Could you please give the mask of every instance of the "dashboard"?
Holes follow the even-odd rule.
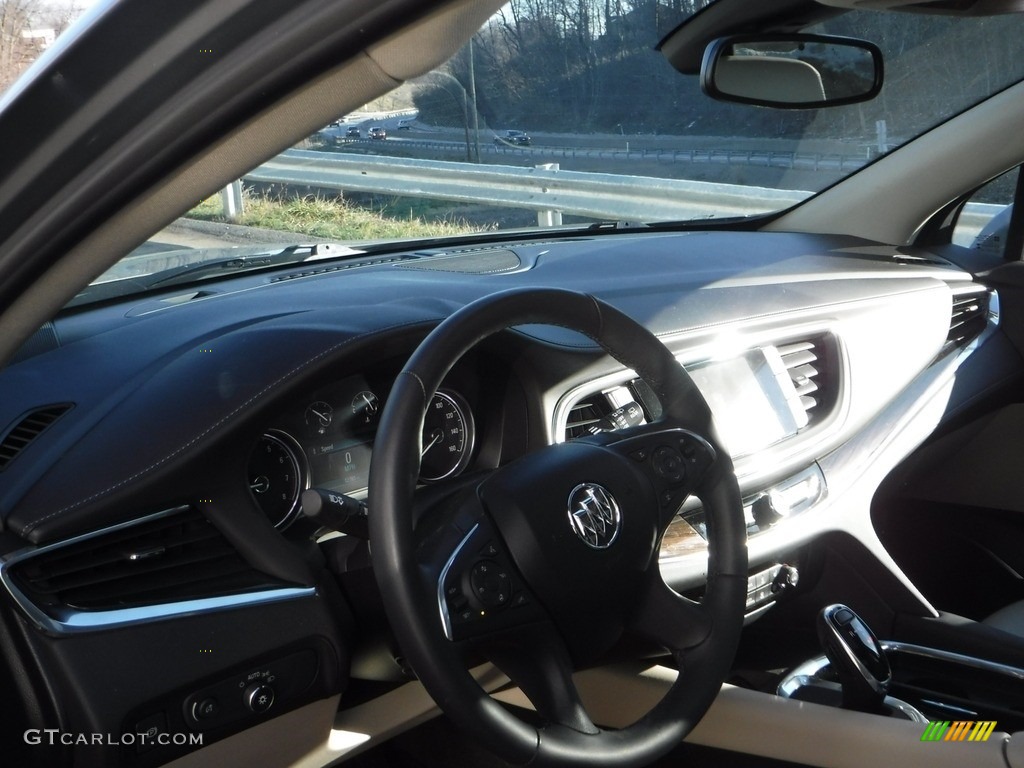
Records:
[[[27,647],[66,654],[60,687],[76,691],[72,712],[98,711],[107,728],[123,728],[157,712],[182,728],[221,737],[256,722],[264,714],[244,707],[204,724],[203,695],[237,686],[232,676],[266,668],[302,669],[303,683],[280,689],[275,713],[347,688],[349,677],[405,680],[373,583],[371,554],[358,536],[332,536],[302,511],[302,493],[310,488],[357,499],[374,512],[367,488],[377,430],[397,374],[426,333],[460,306],[505,288],[551,284],[595,294],[641,322],[667,345],[707,399],[740,481],[749,536],[748,612],[766,611],[796,549],[828,531],[862,532],[864,476],[881,478],[960,404],[950,382],[995,328],[998,298],[949,261],[846,238],[786,234],[706,232],[621,234],[512,241],[488,248],[425,249],[339,270],[297,266],[220,281],[201,290],[178,289],[66,313],[0,375],[0,438],[5,463],[19,471],[0,471],[3,552],[0,578],[13,600]],[[426,410],[419,441],[421,493],[452,493],[538,449],[660,418],[661,406],[645,382],[584,336],[561,327],[530,325],[507,330],[482,341],[450,370]],[[661,573],[677,591],[700,591],[708,573],[707,528],[699,499],[678,499],[678,513],[661,540]],[[114,634],[118,650],[139,641],[164,660],[160,674],[140,683],[114,662],[96,665],[92,645]],[[212,636],[229,639],[218,659],[178,651]],[[90,578],[60,584],[71,562]],[[173,648],[159,636],[169,620],[177,627]],[[995,379],[1004,374],[979,365],[973,375]]]

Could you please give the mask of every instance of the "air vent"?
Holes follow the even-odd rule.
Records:
[[[604,394],[597,392],[576,403],[570,410],[567,417],[564,438],[567,441],[589,434],[588,428],[599,421],[614,409],[609,403]]]
[[[819,339],[794,342],[778,346],[776,349],[793,384],[799,407],[794,407],[794,413],[797,418],[799,429],[807,426],[824,413],[823,402],[825,393],[821,390],[824,383],[822,359],[823,342]]]
[[[72,408],[72,404],[59,404],[36,409],[25,416],[9,430],[0,442],[0,471],[4,470],[19,454],[62,415]]]
[[[189,509],[179,512],[154,516],[137,524],[116,528],[47,549],[11,565],[9,575],[16,586],[39,608],[53,617],[68,608],[82,610],[110,610],[242,593],[282,585],[250,567],[212,524],[199,511]]]
[[[962,346],[979,335],[986,326],[989,303],[989,293],[978,286],[978,289],[953,295],[949,332],[947,336],[947,347]]]

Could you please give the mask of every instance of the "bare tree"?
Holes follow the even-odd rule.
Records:
[[[32,63],[54,38],[62,33],[81,13],[81,7],[73,0],[58,4],[41,0],[0,0],[0,91],[6,90],[28,66]]]

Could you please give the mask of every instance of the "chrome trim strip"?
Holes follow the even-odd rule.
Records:
[[[67,608],[52,611],[55,615],[43,611],[16,586],[8,572],[12,566],[40,555],[114,532],[184,512],[192,508],[186,505],[166,510],[41,547],[22,549],[0,558],[0,582],[18,606],[37,628],[58,635],[76,634],[144,624],[162,620],[315,596],[317,592],[316,587],[285,587],[238,594],[111,610],[82,610]]]
[[[452,641],[452,629],[451,622],[444,593],[444,583],[451,568],[463,549],[480,527],[477,522],[455,548],[442,569],[437,584],[437,598],[443,630],[447,639]]]
[[[883,650],[887,652],[896,652],[960,665],[1013,678],[1018,681],[1024,682],[1024,669],[1000,663],[943,650],[895,641],[886,641],[881,643]]]

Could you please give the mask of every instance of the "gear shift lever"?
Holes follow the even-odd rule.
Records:
[[[818,615],[817,627],[819,639],[832,667],[835,671],[842,686],[844,708],[871,713],[880,712],[891,680],[891,669],[878,640],[864,621],[845,605],[833,604],[824,608]]]

